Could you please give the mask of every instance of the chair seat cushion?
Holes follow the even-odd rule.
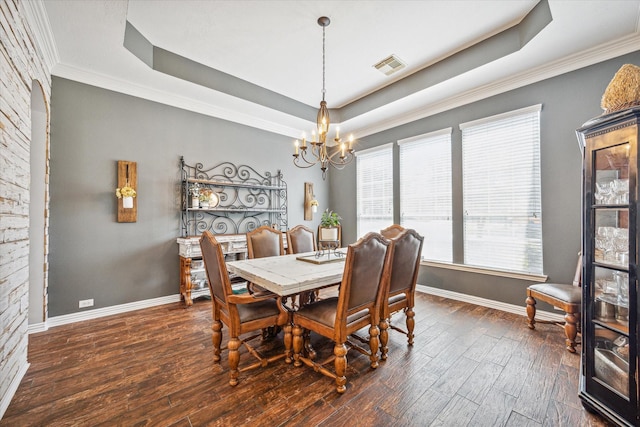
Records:
[[[280,312],[277,305],[277,301],[275,299],[271,300],[271,299],[248,304],[238,304],[237,307],[241,323],[247,322],[272,316],[278,316]]]
[[[407,298],[405,293],[401,293],[396,295],[390,296],[388,301],[389,305],[395,304],[396,303],[407,299]]]
[[[338,297],[330,297],[304,306],[294,313],[294,324],[295,322],[295,317],[298,316],[304,317],[329,327],[334,327],[338,301]],[[347,325],[368,315],[368,310],[362,310],[347,317]]]
[[[581,288],[579,287],[567,284],[542,283],[540,284],[530,285],[527,289],[535,292],[546,295],[561,301],[572,304],[579,304],[581,301]]]

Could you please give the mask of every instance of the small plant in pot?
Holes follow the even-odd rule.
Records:
[[[342,218],[336,213],[327,209],[323,213],[320,222],[320,233],[319,240],[324,241],[338,241],[338,227]]]

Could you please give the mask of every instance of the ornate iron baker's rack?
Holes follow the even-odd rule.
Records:
[[[194,165],[187,165],[182,156],[180,160],[181,176],[181,237],[201,235],[206,229],[215,234],[242,234],[266,224],[284,232],[287,228],[287,186],[280,169],[274,174],[268,172],[261,174],[248,165],[238,165],[228,162],[224,162],[206,170],[201,162]],[[202,208],[191,205],[191,196],[195,188],[208,188],[216,194],[219,202],[215,207]]]

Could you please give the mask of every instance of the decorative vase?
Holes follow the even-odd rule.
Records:
[[[122,200],[123,208],[128,209],[134,208],[133,207],[133,197],[123,197]]]
[[[338,228],[332,227],[330,228],[320,228],[320,239],[318,240],[325,241],[337,241],[338,239]]]
[[[191,207],[196,208],[198,208],[200,204],[199,198],[197,196],[193,196],[191,199]]]

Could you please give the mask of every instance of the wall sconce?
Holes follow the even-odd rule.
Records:
[[[304,210],[304,220],[309,221],[313,220],[313,213],[316,213],[318,208],[318,202],[315,198],[313,187],[313,183],[309,183],[305,183]]]

